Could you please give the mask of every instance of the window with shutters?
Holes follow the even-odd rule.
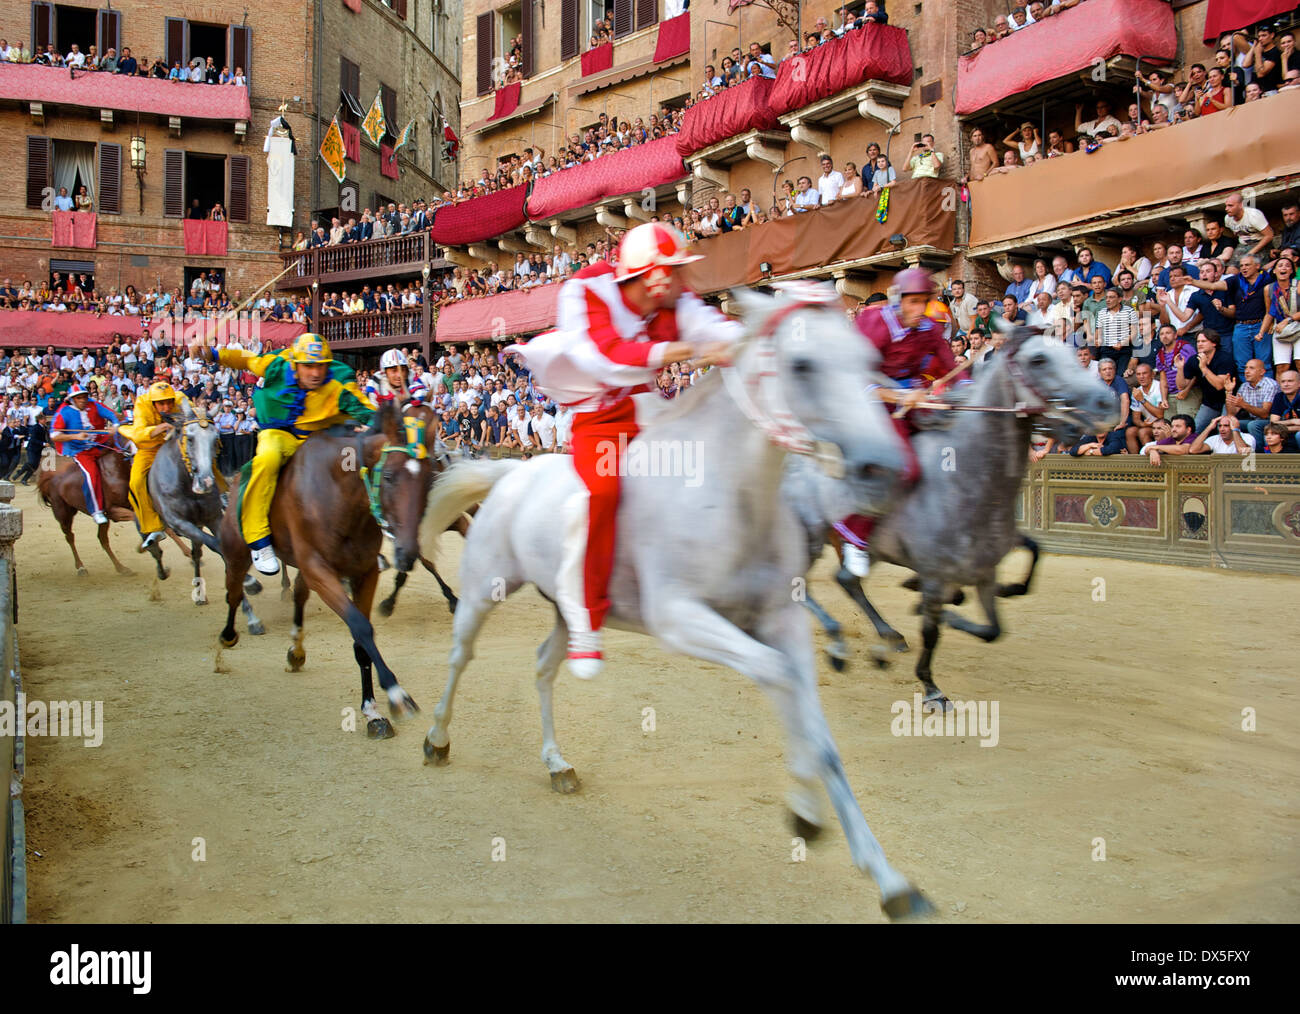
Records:
[[[236,75],[242,73],[247,82],[251,82],[251,56],[252,50],[251,29],[243,26],[231,25],[229,29],[229,42],[228,46],[229,54],[228,63],[231,74]]]
[[[635,28],[639,30],[650,27],[658,22],[658,0],[635,0]]]
[[[534,0],[522,0],[520,10],[521,23],[520,32],[520,70],[523,78],[530,78],[535,73],[535,39]]]
[[[634,28],[633,20],[634,0],[614,0],[613,6],[614,38],[621,38],[631,33]]]
[[[27,149],[26,208],[53,210],[52,195],[47,192],[52,185],[52,140],[46,136],[27,136]],[[48,196],[50,203],[45,205]]]
[[[229,195],[227,204],[228,222],[248,222],[250,218],[250,157],[243,155],[230,155],[229,160]]]
[[[585,9],[582,25],[580,29],[584,34],[584,41],[588,48],[592,48],[601,41],[605,31],[604,21],[607,16],[606,0],[582,0],[582,5]],[[608,11],[612,11],[612,4]]]
[[[122,210],[122,145],[114,143],[100,143],[98,147],[98,183],[94,211],[103,214],[120,214]]]
[[[386,84],[380,83],[381,104],[386,122],[386,133],[382,141],[390,144],[394,142],[401,128],[398,122],[395,90]]]
[[[561,22],[560,26],[561,42],[561,60],[568,60],[578,55],[581,47],[581,26],[579,16],[579,0],[561,0]]]
[[[476,20],[476,74],[477,94],[482,95],[493,90],[493,59],[496,54],[494,42],[494,12],[488,11],[479,15]]]
[[[97,46],[97,52],[101,57],[106,54],[109,48],[114,48],[120,55],[122,39],[121,29],[122,17],[120,12],[111,10],[100,10],[97,14],[95,42]]]
[[[219,204],[226,208],[227,221],[232,217],[231,209],[227,205],[227,157],[223,155],[188,151],[183,153],[182,204],[185,218],[207,218],[214,207]],[[244,213],[247,217],[247,173],[245,173]],[[244,159],[247,166],[247,156],[234,156]],[[171,194],[165,193],[165,201]],[[169,191],[171,179],[167,181]]]
[[[364,118],[364,111],[360,99],[360,67],[345,57],[340,57],[340,97],[341,107],[339,115],[341,121],[358,127]]]
[[[522,11],[523,2],[496,10],[498,26],[495,43],[495,53],[500,55],[500,60],[494,60],[494,79],[496,87],[520,79],[522,75],[523,43]]]
[[[188,22],[182,18],[167,17],[165,21],[165,59],[169,68],[174,68],[179,65],[183,68],[188,66],[189,48]]]
[[[44,2],[33,2],[31,10],[31,22],[32,54],[43,52],[47,44],[55,44],[54,4]]]

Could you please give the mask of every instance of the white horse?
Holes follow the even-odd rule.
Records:
[[[780,491],[788,449],[832,459],[844,476],[842,513],[877,511],[894,491],[903,463],[901,443],[880,403],[867,397],[867,381],[879,358],[845,318],[834,292],[801,295],[736,292],[746,327],[729,367],[712,371],[692,390],[654,416],[628,448],[619,512],[609,624],[653,636],[668,650],[728,666],[754,680],[775,703],[789,739],[788,765],[795,782],[788,800],[798,827],[814,834],[825,822],[823,785],[846,834],[854,863],[874,877],[890,918],[929,912],[930,904],[887,860],[857,804],[820,705],[810,622],[795,593],[810,563],[806,536]],[[530,581],[553,603],[562,559],[567,500],[582,488],[571,462],[564,456],[543,456],[530,461],[464,462],[450,467],[435,486],[425,518],[421,545],[435,546],[450,521],[471,505],[483,501],[465,542],[447,685],[424,744],[427,762],[446,764],[454,693],[483,622],[499,600]],[[552,684],[566,652],[568,631],[557,609],[555,628],[538,650],[536,672],[543,727],[542,757],[557,792],[576,792],[579,780],[554,739]],[[695,475],[647,475],[635,462],[685,460],[694,454]]]

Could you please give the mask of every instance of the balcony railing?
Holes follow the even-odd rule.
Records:
[[[326,285],[401,273],[416,273],[438,255],[428,230],[382,239],[320,247],[281,254],[285,267],[295,266],[297,270],[289,273],[278,283],[281,289],[299,289],[309,287],[314,280]]]
[[[329,344],[345,348],[381,344],[387,341],[402,341],[420,343],[426,336],[426,317],[424,307],[380,313],[355,314],[333,317],[322,317],[319,331]],[[428,324],[427,331],[432,332],[432,325]]]

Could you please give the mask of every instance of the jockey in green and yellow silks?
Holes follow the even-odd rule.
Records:
[[[250,474],[242,496],[240,519],[242,535],[252,551],[253,564],[261,574],[277,574],[280,565],[271,544],[269,512],[280,470],[310,433],[350,420],[370,424],[376,408],[356,384],[353,371],[343,363],[334,361],[328,345],[319,334],[305,333],[296,339],[291,349],[259,356],[240,350],[206,350],[212,361],[240,370],[247,370],[264,379],[253,395],[260,430]],[[197,348],[191,353],[203,355]]]

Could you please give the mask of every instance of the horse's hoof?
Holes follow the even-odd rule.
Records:
[[[263,591],[263,587],[261,583],[255,579],[250,577],[245,579],[243,587],[246,595],[255,595],[259,594]]]
[[[447,599],[448,603],[449,612],[454,616],[458,603],[458,599],[454,597]]]
[[[160,580],[167,580],[170,576],[170,570],[167,568],[161,568],[158,575]]]
[[[569,767],[560,771],[550,773],[552,790],[561,794],[572,794],[578,792],[580,788],[580,782],[573,768]]]
[[[905,653],[910,649],[904,637],[900,635],[893,638],[889,639],[890,650],[895,653]]]
[[[260,636],[266,633],[265,627],[260,620],[253,623],[249,623],[248,628],[248,633],[253,636]]]
[[[828,649],[827,656],[829,663],[834,671],[839,672],[843,672],[846,666],[846,660],[842,657],[832,653]]]
[[[449,743],[440,747],[433,744],[431,738],[427,734],[423,748],[425,759],[425,763],[440,766],[446,765],[449,761]]]
[[[923,712],[932,711],[941,713],[953,710],[953,706],[949,699],[940,691],[937,690],[929,694],[923,699],[922,706]]]
[[[76,572],[78,577],[84,577],[88,576],[88,570],[84,567],[78,567]]]
[[[891,652],[887,647],[881,644],[872,644],[869,649],[872,660],[878,669],[887,669],[891,663],[890,656]]]
[[[119,576],[131,576],[135,573],[133,571],[123,566],[118,566],[116,571]]]
[[[404,689],[396,687],[396,692],[389,695],[390,710],[394,716],[399,718],[408,717],[420,711],[419,707]]]
[[[384,617],[391,617],[394,610],[395,604],[391,599],[385,599],[380,602],[377,607],[378,613]]]
[[[798,837],[802,838],[806,842],[810,842],[818,838],[824,830],[822,826],[809,821],[791,810],[791,817],[794,833]]]
[[[292,647],[286,653],[288,668],[286,671],[293,672],[301,671],[305,662],[305,651],[299,650]]]
[[[934,906],[919,889],[910,886],[907,890],[883,900],[881,906],[888,918],[892,921],[922,918],[936,913]]]
[[[224,632],[219,635],[219,642],[223,648],[232,648],[238,644],[239,638],[238,631],[231,633],[228,638]]]
[[[390,722],[386,718],[378,717],[369,720],[367,724],[367,737],[373,740],[393,738],[396,734]]]

